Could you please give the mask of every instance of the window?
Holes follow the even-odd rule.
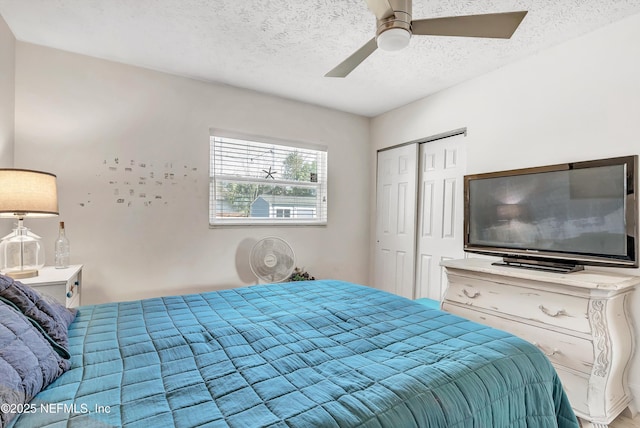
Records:
[[[325,225],[327,221],[327,148],[279,141],[273,142],[267,140],[233,136],[213,129],[210,141],[210,222],[211,226],[228,225],[296,224],[309,225]]]

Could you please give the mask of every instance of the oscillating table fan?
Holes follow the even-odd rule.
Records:
[[[253,247],[250,253],[249,263],[252,271],[262,282],[281,282],[289,278],[293,271],[295,266],[295,255],[290,245],[285,241],[276,237],[267,237],[258,241]]]

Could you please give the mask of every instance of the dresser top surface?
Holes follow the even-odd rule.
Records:
[[[611,272],[603,270],[587,269],[581,271],[569,273],[558,273],[512,267],[500,266],[491,265],[495,261],[490,259],[470,258],[466,259],[448,260],[441,263],[445,268],[496,275],[535,281],[546,282],[584,288],[610,290],[622,290],[633,287],[640,283],[640,276],[622,274],[617,272]]]

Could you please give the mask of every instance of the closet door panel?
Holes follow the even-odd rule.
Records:
[[[416,286],[415,299],[424,297],[440,301],[446,288],[446,278],[440,265],[441,261],[463,258],[463,180],[466,169],[465,135],[461,134],[421,144],[420,149],[419,188],[418,217],[417,258],[419,262],[416,267]]]
[[[378,152],[377,187],[375,269],[374,285],[378,288],[409,298],[414,298],[416,224],[417,182],[417,143],[403,146]]]

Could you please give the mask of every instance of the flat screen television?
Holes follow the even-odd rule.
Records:
[[[504,261],[496,263],[512,266],[566,272],[582,269],[583,265],[638,267],[638,219],[636,194],[637,182],[637,156],[621,157],[471,175],[464,177],[465,204],[464,209],[464,251],[502,257]]]

